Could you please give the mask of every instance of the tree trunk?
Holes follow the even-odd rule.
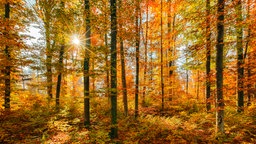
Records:
[[[223,88],[223,51],[224,43],[223,45],[224,39],[224,10],[225,0],[218,0],[217,7],[217,36],[216,51],[217,49],[216,58],[216,84],[217,88],[216,105],[217,108],[215,109],[217,110],[216,115],[216,124],[217,132],[222,133],[224,133],[224,107]]]
[[[128,109],[127,94],[127,89],[126,78],[125,63],[124,45],[123,38],[123,33],[122,26],[123,26],[121,22],[119,23],[120,35],[120,48],[121,64],[121,74],[122,86],[123,98],[124,114],[126,116],[128,116]],[[119,9],[120,11],[124,10],[122,8],[122,1],[119,1]]]
[[[45,23],[44,21],[45,28],[46,44],[46,68],[47,72],[46,70],[47,84],[47,93],[50,100],[53,96],[52,91],[52,50],[50,42],[50,13],[48,9],[47,8],[45,15]]]
[[[136,9],[136,17],[135,15],[136,19],[136,43],[135,41],[136,49],[136,75],[135,90],[135,118],[137,118],[139,113],[138,110],[138,105],[139,101],[138,103],[139,91],[139,62],[140,46],[140,34],[139,19],[140,8],[140,4],[137,0]]]
[[[171,16],[172,10],[172,1],[170,0],[168,0],[168,4],[169,8],[168,13],[168,24],[167,22],[168,30],[168,36],[169,34],[168,43],[168,53],[167,60],[170,60],[167,62],[169,62],[168,67],[168,74],[169,72],[168,76],[169,75],[168,79],[169,83],[167,84],[170,84],[170,89],[169,87],[168,94],[169,100],[172,100],[172,86],[173,88],[172,83],[172,61],[173,57],[172,52],[173,54],[172,48],[172,44],[171,46],[172,41],[172,37],[173,33],[171,33],[172,31],[171,24],[171,20],[172,14]],[[169,56],[169,59],[168,58]]]
[[[10,101],[11,85],[11,57],[10,50],[8,45],[6,45],[4,50],[6,61],[5,72],[4,77],[5,75],[5,98],[4,96],[5,101],[4,106],[6,110],[9,110],[10,108]],[[11,4],[7,3],[5,5],[5,20],[9,20],[10,16],[10,5]],[[3,34],[8,37],[8,34],[6,33]]]
[[[122,80],[123,94],[123,98],[124,112],[125,116],[128,116],[128,106],[127,97],[127,93],[126,78],[125,63],[124,48],[123,40],[121,38],[120,45],[121,60],[122,76]]]
[[[235,7],[237,19],[236,17],[236,31],[237,43],[236,48],[237,46],[237,82],[237,87],[238,103],[238,107],[237,111],[240,112],[242,112],[244,107],[244,92],[243,87],[244,89],[243,81],[244,75],[244,71],[243,62],[244,64],[243,55],[243,45],[242,40],[243,36],[242,21],[242,7],[241,0],[238,0]]]
[[[61,87],[62,76],[63,68],[63,58],[65,45],[64,42],[65,44],[64,40],[64,36],[62,36],[62,42],[59,53],[59,62],[58,71],[59,71],[57,79],[56,94],[56,108],[59,109],[59,106],[60,102],[59,102]],[[64,8],[64,3],[62,0],[61,5],[61,10],[65,9]],[[62,29],[64,32],[64,25],[62,25]]]
[[[91,34],[90,17],[90,4],[89,0],[84,0],[85,7],[85,11],[86,17],[85,15],[86,31],[86,46],[85,46],[87,50],[85,51],[84,64],[84,70],[83,74],[84,80],[84,117],[85,117],[84,121],[84,125],[87,127],[91,126],[90,125],[90,89],[89,72],[89,67],[90,58],[89,54],[90,52],[89,50],[91,46],[91,40],[90,38]]]
[[[247,67],[247,83],[248,81],[247,86],[247,106],[250,106],[251,104],[251,93],[252,95],[251,88],[252,88],[251,79],[252,74],[251,71],[251,52],[248,52],[250,42],[251,30],[251,24],[250,22],[247,29],[248,33],[246,37],[245,51],[244,56],[244,63],[247,55],[248,62]],[[251,0],[248,0],[247,3],[247,20],[250,20],[250,10]]]
[[[211,38],[210,21],[210,0],[207,0],[206,3],[206,109],[208,113],[211,109],[211,104],[210,100],[211,96],[211,84],[210,80],[211,60]]]
[[[108,45],[107,34],[105,34],[105,45],[106,49],[105,58],[106,72],[106,97],[109,98],[109,91],[110,87],[109,72],[109,62],[108,55],[109,57]]]
[[[199,102],[199,96],[200,84],[200,80],[199,76],[200,76],[199,74],[199,70],[197,70],[197,88],[196,92],[197,90],[196,96],[197,94],[197,99]]]
[[[110,137],[113,139],[118,137],[117,117],[117,74],[116,70],[117,66],[117,54],[116,50],[117,38],[117,15],[116,8],[117,10],[116,4],[116,0],[110,0],[110,4],[111,20],[111,94],[111,130]]]
[[[60,49],[59,56],[59,68],[58,72],[59,71],[57,79],[56,94],[56,107],[58,108],[60,103],[59,100],[60,96],[61,84],[62,79],[63,63],[64,47],[65,47],[64,44],[62,44]]]
[[[147,73],[148,69],[147,67],[148,63],[147,65],[148,61],[148,20],[149,14],[148,7],[149,3],[148,5],[148,0],[147,0],[146,15],[146,27],[145,42],[145,52],[144,54],[145,58],[144,65],[144,84],[143,88],[142,101],[143,106],[145,106],[145,102],[146,88],[147,82],[146,84],[147,78]]]
[[[161,30],[160,45],[161,46],[160,51],[161,49],[160,57],[161,61],[160,59],[161,68],[161,72],[160,74],[161,80],[161,95],[162,97],[161,110],[164,111],[164,88],[163,73],[163,6],[162,2],[163,4],[162,0],[161,1],[161,27],[160,25]]]
[[[110,74],[109,67],[109,50],[108,43],[108,39],[107,30],[104,36],[105,48],[106,49],[105,52],[105,57],[106,73],[106,96],[109,100],[110,99],[109,94],[110,85],[110,81],[109,77],[110,79],[109,72]],[[107,13],[105,13],[105,23],[107,26],[108,17]],[[107,4],[105,4],[105,9],[107,12]]]

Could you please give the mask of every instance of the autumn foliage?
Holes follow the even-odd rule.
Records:
[[[256,107],[255,103],[256,57],[256,16],[255,0],[220,0],[216,1],[166,0],[87,0],[83,1],[75,0],[70,1],[66,0],[1,0],[0,5],[0,138],[0,143],[140,143],[144,144],[153,143],[256,143]],[[77,42],[73,42],[73,38],[77,38]]]

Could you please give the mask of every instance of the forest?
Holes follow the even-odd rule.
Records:
[[[109,144],[113,143],[123,144],[220,143],[256,143],[256,44],[256,0],[0,0],[0,143],[7,144],[11,143],[76,144]]]

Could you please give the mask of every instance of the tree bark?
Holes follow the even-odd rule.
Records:
[[[5,101],[4,106],[6,110],[9,110],[10,108],[10,101],[11,85],[11,57],[10,50],[8,45],[8,43],[5,47],[4,51],[6,60],[5,72],[4,77],[5,75],[5,95],[4,99]],[[7,3],[5,5],[5,20],[9,20],[10,16],[10,5],[11,4]],[[8,32],[7,34],[5,31],[4,36],[8,37]]]
[[[145,37],[145,50],[144,57],[145,55],[144,68],[144,83],[142,97],[142,102],[143,106],[145,106],[145,102],[146,88],[147,75],[148,67],[147,69],[148,63],[147,65],[148,61],[148,20],[149,14],[148,7],[149,3],[148,5],[148,0],[147,0],[146,13],[146,28],[145,32],[146,30]]]
[[[89,54],[90,52],[89,50],[91,46],[91,40],[90,38],[91,34],[90,17],[90,1],[88,0],[84,0],[85,7],[85,11],[86,17],[85,15],[86,33],[85,35],[86,39],[86,48],[84,60],[84,69],[83,73],[84,81],[84,115],[85,119],[84,120],[84,124],[87,128],[90,127],[90,87],[89,66],[90,58]]]
[[[56,108],[58,109],[60,104],[59,97],[60,99],[61,83],[62,79],[63,63],[63,58],[65,46],[64,37],[62,34],[62,40],[60,49],[59,54],[59,61],[58,72],[59,70],[57,79],[56,94]],[[65,2],[61,1],[61,7],[62,13],[64,8],[64,3]],[[64,25],[62,25],[62,29],[64,32]]]
[[[110,81],[109,77],[110,79],[109,72],[110,74],[109,67],[109,50],[108,43],[108,39],[107,30],[104,36],[105,48],[106,49],[105,52],[105,57],[106,73],[106,96],[109,100],[110,97],[109,96],[110,83]],[[105,23],[107,26],[108,17],[107,12],[105,14]],[[105,10],[107,11],[107,4],[105,4]]]
[[[242,112],[244,107],[244,92],[243,88],[244,88],[243,82],[244,74],[244,69],[243,65],[244,61],[243,54],[243,45],[242,41],[243,37],[243,29],[241,23],[242,25],[242,7],[241,0],[238,0],[235,6],[236,14],[237,18],[236,19],[236,34],[237,40],[236,44],[237,52],[237,90],[238,100],[238,107],[237,111],[240,112]]]
[[[211,109],[211,104],[210,100],[211,96],[211,84],[210,80],[211,60],[211,38],[210,21],[210,0],[206,0],[206,109],[208,113]]]
[[[216,48],[217,52],[216,57],[216,84],[217,88],[216,105],[217,108],[215,109],[217,110],[216,115],[216,124],[217,132],[222,133],[224,133],[224,107],[223,88],[223,60],[224,34],[224,10],[225,0],[218,0],[217,7],[217,39]]]
[[[160,36],[161,34],[160,41],[160,48],[161,46],[160,50],[161,50],[160,56],[160,60],[161,70],[160,74],[161,80],[161,98],[162,96],[161,110],[164,111],[164,88],[163,73],[163,6],[162,2],[163,4],[162,0],[161,1],[161,24],[160,26],[161,32]]]
[[[62,44],[60,49],[59,56],[59,68],[58,72],[59,71],[57,79],[56,94],[56,107],[58,108],[60,104],[59,100],[60,96],[61,86],[62,76],[63,66],[63,62],[64,48],[65,48],[64,44]]]
[[[116,0],[110,0],[110,4],[111,20],[111,94],[110,92],[111,98],[111,130],[110,137],[113,139],[118,137],[117,117],[117,74],[116,70],[117,66],[117,54],[116,50],[117,38],[117,15],[116,8],[117,10],[116,4]]]
[[[246,59],[246,55],[248,60],[247,69],[247,83],[248,81],[247,88],[247,106],[250,106],[251,104],[251,94],[252,94],[251,90],[252,86],[251,81],[252,72],[250,71],[252,71],[251,66],[251,52],[248,52],[250,41],[251,30],[251,26],[250,26],[251,24],[249,23],[248,29],[248,33],[246,39],[245,52],[244,56],[244,60]],[[247,3],[247,18],[249,21],[250,17],[250,10],[251,0],[248,0]]]
[[[136,48],[136,72],[135,93],[135,118],[137,118],[139,113],[138,108],[138,103],[139,99],[138,101],[139,93],[139,65],[140,67],[139,62],[140,46],[140,35],[139,18],[140,8],[140,4],[137,0],[136,7],[136,17],[135,15],[136,21],[136,40],[135,44]]]
[[[123,99],[124,115],[127,116],[128,116],[128,110],[127,93],[127,88],[126,79],[125,60],[124,47],[123,36],[123,32],[122,28],[123,26],[121,22],[119,23],[120,35],[120,48],[121,64],[121,75],[122,85]],[[121,11],[123,10],[122,5],[122,1],[119,1],[119,10]]]
[[[128,108],[127,95],[127,91],[126,78],[125,63],[124,48],[123,40],[121,38],[120,45],[121,61],[121,65],[122,71],[121,69],[122,73],[122,80],[123,94],[123,98],[124,112],[125,116],[128,116]]]
[[[45,28],[46,44],[46,68],[47,72],[46,70],[47,84],[47,93],[50,100],[53,96],[52,91],[52,50],[50,42],[50,12],[47,7],[46,9],[45,18],[44,26],[45,24]]]

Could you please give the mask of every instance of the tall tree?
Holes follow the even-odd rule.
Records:
[[[242,19],[242,7],[241,0],[237,0],[235,5],[236,17],[236,40],[237,58],[237,87],[238,103],[238,107],[237,111],[240,112],[244,111],[243,110],[244,104],[244,92],[243,88],[244,88],[243,82],[244,74],[244,69],[243,62],[244,64],[243,51],[243,45],[242,41],[243,37]]]
[[[139,96],[139,65],[140,67],[139,63],[140,47],[140,29],[139,24],[140,8],[140,2],[138,1],[136,1],[135,20],[136,18],[135,22],[136,20],[135,27],[136,31],[135,32],[136,34],[135,39],[136,55],[136,72],[135,89],[135,118],[137,118],[139,113],[138,108],[139,98],[138,100]]]
[[[120,48],[121,64],[121,72],[122,86],[123,98],[124,114],[126,116],[128,116],[128,109],[127,92],[126,76],[125,63],[125,58],[124,49],[123,32],[123,23],[121,22],[119,22],[119,26],[120,40]],[[122,1],[119,1],[119,10],[122,11],[123,9],[122,5]]]
[[[117,10],[116,0],[110,0],[110,4],[111,20],[111,90],[110,94],[111,98],[111,130],[110,134],[111,138],[117,138],[118,136],[117,117],[117,74],[116,70],[117,66],[117,54],[116,50],[117,38],[117,15],[116,8]]]
[[[6,64],[4,74],[5,72],[5,93],[4,97],[5,101],[4,106],[6,110],[10,109],[10,101],[11,85],[11,57],[10,50],[8,45],[5,45],[4,53],[5,55]],[[8,21],[10,17],[10,4],[8,1],[5,5],[5,20]],[[7,32],[5,32],[4,35],[5,37],[9,37]],[[6,27],[5,29],[7,29]]]
[[[147,68],[148,64],[147,65],[148,61],[148,34],[149,24],[148,26],[149,22],[149,1],[147,0],[146,3],[146,21],[145,36],[145,41],[144,43],[145,47],[145,51],[144,55],[145,59],[144,64],[144,81],[143,79],[144,83],[142,97],[142,102],[143,106],[145,106],[145,102],[146,88],[147,77],[148,67]]]
[[[217,35],[216,52],[217,50],[216,57],[216,84],[217,88],[216,105],[217,112],[216,113],[216,124],[217,132],[224,133],[224,107],[223,88],[223,60],[224,34],[224,10],[225,0],[218,0],[217,7]]]
[[[47,5],[45,7],[45,14],[44,12],[45,16],[44,23],[45,29],[46,45],[46,69],[47,85],[47,91],[49,98],[51,98],[53,97],[52,92],[52,52],[53,54],[51,46],[50,31],[51,12],[51,4]],[[48,3],[48,1],[45,2]]]
[[[109,73],[110,75],[109,64],[109,52],[108,37],[108,28],[107,28],[104,35],[105,51],[105,58],[106,74],[106,95],[109,99],[109,94],[110,82],[109,77],[110,79]],[[107,10],[108,10],[107,6],[107,2],[106,1],[104,9],[105,11],[104,20],[104,24],[107,25],[108,23],[108,15]]]
[[[249,47],[250,43],[251,31],[251,23],[249,23],[247,32],[248,30],[247,34],[245,48],[244,60],[246,59],[246,55],[248,60],[247,71],[247,80],[248,84],[247,85],[247,106],[250,106],[251,104],[251,100],[252,90],[251,92],[252,85],[251,78],[252,74],[251,63],[252,58],[251,60],[251,52],[248,52]],[[247,19],[249,22],[250,18],[250,10],[251,0],[248,0],[247,3]]]
[[[210,42],[211,37],[210,22],[210,0],[206,0],[206,110],[209,111],[210,111],[211,107],[210,99],[211,93],[211,87],[210,78],[211,62],[211,40]]]
[[[52,90],[53,84],[52,76],[53,78],[52,69],[52,62],[53,52],[55,41],[53,44],[52,41],[52,26],[53,16],[52,18],[53,11],[55,7],[56,3],[55,1],[47,0],[36,0],[36,4],[38,9],[37,12],[38,13],[40,18],[43,20],[44,26],[45,31],[44,31],[46,46],[46,53],[45,51],[46,57],[46,61],[45,63],[46,67],[47,91],[48,97],[50,100],[53,96]]]
[[[122,84],[123,94],[123,98],[124,112],[125,116],[128,116],[128,106],[127,95],[127,91],[126,78],[125,63],[124,47],[124,43],[122,38],[121,37],[120,43],[120,47],[121,61],[122,77],[121,75],[122,79]]]
[[[160,75],[161,83],[160,81],[161,85],[161,94],[162,98],[161,109],[163,112],[164,108],[164,88],[163,73],[163,4],[162,0],[161,1],[161,19],[160,24],[161,22],[160,27],[160,65],[161,65],[160,69],[161,69]]]
[[[59,102],[61,87],[62,76],[63,66],[63,58],[65,46],[64,33],[63,35],[64,29],[64,21],[61,22],[63,22],[61,28],[62,26],[61,31],[62,29],[61,40],[61,44],[59,54],[59,58],[58,65],[59,63],[58,70],[57,84],[56,87],[56,106],[58,109],[60,102]],[[64,10],[64,3],[62,0],[61,2],[60,17],[62,17],[63,12],[64,14],[63,8]]]
[[[90,52],[89,50],[91,46],[91,38],[90,40],[91,34],[90,16],[90,1],[88,0],[84,0],[85,12],[85,20],[86,34],[85,32],[86,43],[85,48],[86,46],[84,61],[84,69],[83,73],[84,81],[84,117],[85,117],[84,121],[84,125],[87,127],[91,126],[90,125],[90,83],[89,71],[90,65],[89,67],[90,57]]]

